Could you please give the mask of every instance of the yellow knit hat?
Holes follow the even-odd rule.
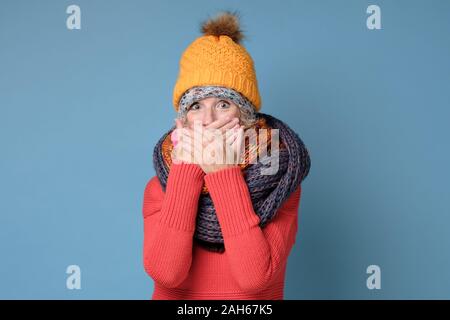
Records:
[[[179,101],[184,92],[194,86],[213,85],[223,86],[231,88],[239,92],[247,98],[253,104],[257,112],[261,108],[261,103],[253,60],[241,43],[240,43],[244,36],[239,28],[239,21],[236,13],[226,12],[219,14],[215,19],[210,19],[202,24],[201,29],[204,35],[199,37],[189,45],[182,55],[179,64],[179,71],[178,78],[173,91],[173,104],[177,113]]]

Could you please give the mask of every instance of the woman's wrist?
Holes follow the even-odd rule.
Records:
[[[169,172],[169,176],[172,172],[172,174],[180,175],[180,174],[192,176],[198,180],[198,179],[202,180],[205,174],[205,173],[199,165],[195,163],[191,163],[183,161],[182,161],[178,163],[173,163]]]
[[[207,169],[207,173],[206,171],[205,174],[209,174],[216,173],[220,171],[222,171],[230,169],[235,169],[239,168],[240,170],[240,166],[236,164],[226,164],[228,165],[212,166],[212,167]]]

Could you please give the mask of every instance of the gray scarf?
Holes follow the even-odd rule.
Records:
[[[270,167],[261,161],[254,164],[250,163],[244,170],[244,177],[249,190],[254,211],[260,218],[260,227],[264,228],[275,216],[277,211],[283,203],[308,175],[310,168],[310,159],[308,151],[298,135],[282,121],[272,116],[258,112],[255,116],[265,118],[267,124],[272,128],[279,129],[279,135],[280,147],[283,142],[285,148],[279,148],[279,169],[274,175],[261,175],[261,169]],[[225,251],[224,242],[220,226],[212,200],[209,193],[200,195],[196,223],[196,228],[194,234],[194,240],[208,250],[221,253]],[[168,176],[171,169],[165,165],[162,153],[162,142],[175,130],[175,125],[161,137],[154,148],[153,157],[153,162],[156,173],[165,193]]]

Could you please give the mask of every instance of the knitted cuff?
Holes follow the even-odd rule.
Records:
[[[199,165],[190,163],[182,163],[178,164],[172,164],[170,170],[167,182],[164,202],[161,209],[162,213],[160,221],[171,227],[181,230],[194,231],[199,198],[203,184],[203,178],[205,174]]]
[[[242,233],[250,229],[255,226],[259,225],[260,219],[254,211],[249,191],[239,166],[224,169],[214,172],[205,175],[204,180],[213,201],[224,238]]]

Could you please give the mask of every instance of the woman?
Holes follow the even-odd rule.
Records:
[[[307,150],[297,134],[281,121],[259,111],[261,106],[253,61],[241,43],[243,38],[236,13],[226,12],[202,24],[203,35],[190,44],[181,57],[179,74],[173,93],[173,102],[177,115],[174,127],[164,134],[155,147],[153,157],[156,174],[146,185],[143,204],[144,230],[143,260],[145,269],[156,283],[152,299],[283,299],[284,282],[287,259],[296,238],[298,213],[302,182],[309,172],[310,160]],[[205,160],[219,155],[221,150],[232,155],[232,161],[214,162]],[[207,157],[194,157],[199,152],[203,152],[212,145]],[[246,143],[245,137],[250,130],[254,133],[249,140],[257,143]],[[276,162],[276,170],[270,171],[266,164]]]

